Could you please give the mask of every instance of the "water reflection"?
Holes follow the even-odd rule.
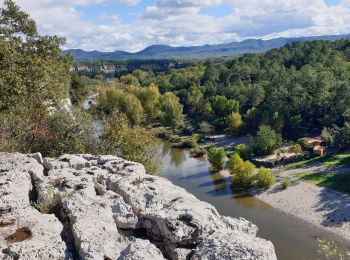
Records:
[[[165,142],[163,145],[162,149],[162,153],[163,157],[167,156],[168,154],[171,159],[170,162],[172,166],[179,167],[187,158],[188,157],[185,152],[177,149],[172,149],[170,143]]]
[[[228,186],[226,181],[226,177],[222,174],[219,172],[210,172],[210,175],[212,179],[212,184],[210,185],[214,186],[215,192],[218,193],[224,193],[228,190]]]
[[[247,194],[236,188],[232,187],[230,176],[224,172],[214,172],[210,171],[209,164],[206,160],[200,160],[190,157],[190,152],[172,148],[169,143],[164,143],[161,150],[164,158],[164,162],[161,175],[194,195],[201,200],[205,201],[215,206],[219,213],[223,215],[235,217],[243,217],[256,224],[259,228],[259,236],[270,240],[274,243],[278,259],[288,260],[303,259],[322,259],[317,253],[317,244],[314,238],[321,237],[327,240],[336,240],[336,239],[306,223],[301,220],[285,215],[274,209],[269,205]]]

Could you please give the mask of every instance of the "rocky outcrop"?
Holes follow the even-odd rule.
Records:
[[[147,175],[142,165],[112,156],[72,155],[64,155],[57,159],[42,158],[40,154],[29,155],[1,153],[0,158],[0,213],[1,219],[0,230],[1,234],[0,243],[2,250],[0,256],[3,260],[18,257],[22,259],[185,259],[276,259],[274,248],[271,242],[256,237],[257,227],[245,219],[236,219],[220,216],[213,206],[198,199],[164,178]]]

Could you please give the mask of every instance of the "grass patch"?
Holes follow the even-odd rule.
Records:
[[[328,156],[320,156],[318,157],[317,157],[306,160],[296,162],[285,165],[284,168],[286,170],[292,169],[299,168],[311,163],[320,162],[320,163],[328,158],[326,157]]]
[[[346,174],[336,173],[338,174],[331,173],[327,174],[314,172],[306,172],[298,175],[298,179],[306,181],[322,187],[332,188],[333,189],[350,195],[350,174]]]
[[[288,164],[284,166],[285,171],[286,170],[298,168],[305,166],[308,164],[315,163],[321,163],[327,166],[343,166],[350,167],[350,154],[339,154],[335,155],[326,155],[317,157],[310,159],[297,162]]]
[[[339,155],[335,155],[324,161],[323,164],[329,166],[345,166],[350,167],[350,154],[337,154]]]

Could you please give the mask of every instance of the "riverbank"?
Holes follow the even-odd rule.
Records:
[[[252,195],[289,215],[297,217],[328,232],[333,233],[349,241],[349,247],[350,245],[350,196],[331,189],[317,186],[313,184],[302,181],[295,180],[289,189],[282,190],[279,184],[274,185],[271,189],[264,191],[252,191]]]

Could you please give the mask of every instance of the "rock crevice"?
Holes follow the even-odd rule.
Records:
[[[3,259],[12,259],[11,253],[26,259],[173,259],[276,259],[272,242],[256,237],[257,227],[245,219],[237,219],[221,216],[212,205],[201,201],[181,188],[174,185],[164,178],[147,175],[142,165],[113,156],[75,155],[64,155],[58,158],[42,158],[40,154],[29,155],[0,153],[0,206],[1,218],[14,225],[0,227],[2,238],[12,235],[20,228],[25,228],[31,231],[31,237],[18,242],[0,239],[1,247],[7,249],[0,254]]]

